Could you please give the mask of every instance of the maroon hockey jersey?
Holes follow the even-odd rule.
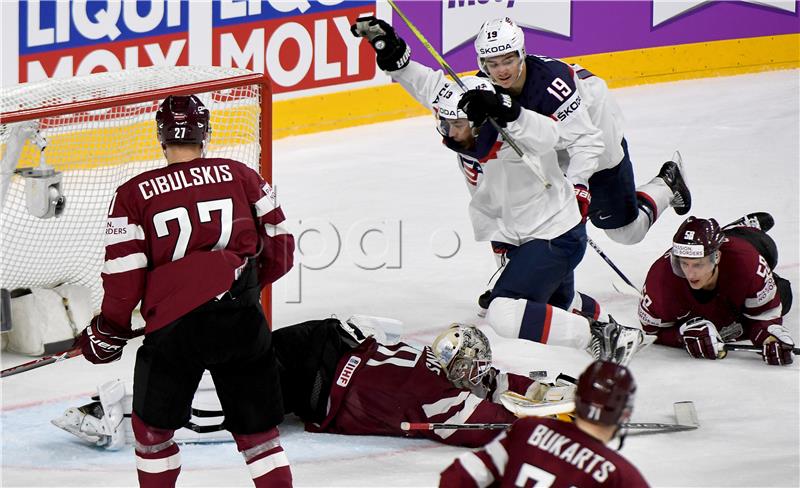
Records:
[[[430,348],[426,346],[422,350],[402,342],[392,345],[381,345],[371,337],[340,359],[331,389],[327,417],[319,424],[307,424],[308,431],[361,435],[381,435],[422,437],[453,445],[473,447],[483,445],[499,434],[497,430],[432,430],[402,431],[401,422],[496,423],[511,423],[517,418],[499,403],[499,394],[508,389],[526,395],[535,382],[527,377],[507,373],[496,375],[497,385],[488,393],[490,400],[456,387],[449,381]]]
[[[636,488],[649,486],[638,470],[617,452],[609,448],[599,440],[583,432],[574,424],[553,419],[529,417],[517,421],[508,432],[504,432],[493,441],[480,450],[463,454],[441,473],[440,486],[448,488],[481,487],[549,486],[555,488],[615,487]]]
[[[748,337],[752,342],[761,330],[765,330],[769,325],[782,323],[780,298],[772,272],[765,259],[747,241],[730,235],[722,245],[718,279],[716,289],[711,291],[693,291],[685,279],[675,275],[672,270],[669,251],[652,265],[648,273],[638,311],[640,321],[647,333],[657,335],[656,343],[677,347],[684,347],[678,327],[691,318],[701,317],[713,322],[726,342]]]
[[[263,286],[276,280],[290,270],[293,263],[294,238],[281,227],[284,216],[272,189],[256,172],[239,162],[226,159],[199,158],[188,162],[174,164],[140,174],[119,187],[111,201],[106,229],[106,254],[102,275],[105,292],[101,311],[105,319],[122,328],[130,326],[131,312],[141,300],[141,313],[146,322],[146,332],[152,332],[177,319],[204,303],[228,291],[250,257],[258,259],[260,281]]]

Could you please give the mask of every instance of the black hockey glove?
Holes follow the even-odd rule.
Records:
[[[501,127],[506,127],[507,124],[518,119],[521,112],[521,105],[512,99],[510,95],[500,90],[496,93],[485,90],[474,89],[466,92],[459,101],[458,108],[465,112],[468,118],[474,127],[479,127],[486,121],[487,117],[493,117]]]
[[[410,60],[410,49],[402,38],[398,37],[393,29],[388,23],[373,16],[359,17],[351,27],[351,33],[356,37],[366,37],[376,52],[376,60],[379,68],[385,71],[393,71],[398,70],[406,66]]]

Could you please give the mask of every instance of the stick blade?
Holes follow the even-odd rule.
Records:
[[[699,427],[699,423],[695,406],[692,401],[683,401],[674,403],[674,410],[677,424],[686,426],[690,426],[695,428]]]

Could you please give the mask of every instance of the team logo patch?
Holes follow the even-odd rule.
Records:
[[[129,236],[128,217],[115,217],[113,218],[108,218],[105,233],[105,244],[108,245],[126,241],[132,238]]]
[[[267,183],[262,188],[262,190],[267,197],[269,198],[273,205],[273,207],[277,207],[277,198],[275,192],[271,186]]]
[[[672,252],[673,255],[681,257],[694,258],[700,258],[704,257],[704,246],[700,245],[687,244],[677,243],[673,243]]]
[[[348,384],[355,370],[362,360],[356,356],[351,356],[348,360],[338,378],[336,384],[342,387],[346,387]]]
[[[638,310],[638,316],[640,320],[643,324],[656,327],[662,327],[662,322],[660,319],[656,318],[651,315],[640,306]]]

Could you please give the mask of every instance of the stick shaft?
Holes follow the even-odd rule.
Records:
[[[617,274],[625,283],[638,292],[639,290],[615,264],[611,260],[600,248],[592,239],[587,237],[587,242],[598,254]]]
[[[401,426],[402,430],[435,430],[439,429],[458,430],[497,430],[510,428],[512,424],[506,423],[466,423],[462,424],[454,423],[426,423],[422,422],[418,423],[408,422],[404,422]],[[698,426],[677,424],[649,422],[631,422],[623,424],[623,427],[630,430],[673,430],[677,431],[688,430],[694,430]]]
[[[761,352],[763,347],[754,345],[733,344],[725,344],[724,347],[725,351],[740,351]],[[800,348],[795,347],[792,351],[794,355],[800,355]]]
[[[6,377],[21,373],[70,358],[81,354],[81,350],[78,348],[53,355],[44,357],[18,365],[4,370],[0,373],[0,377]]]
[[[80,348],[75,348],[56,354],[40,358],[0,371],[0,378],[14,375],[35,369],[67,359],[82,355],[82,352]],[[133,331],[131,338],[137,337],[144,334],[144,327]]]

